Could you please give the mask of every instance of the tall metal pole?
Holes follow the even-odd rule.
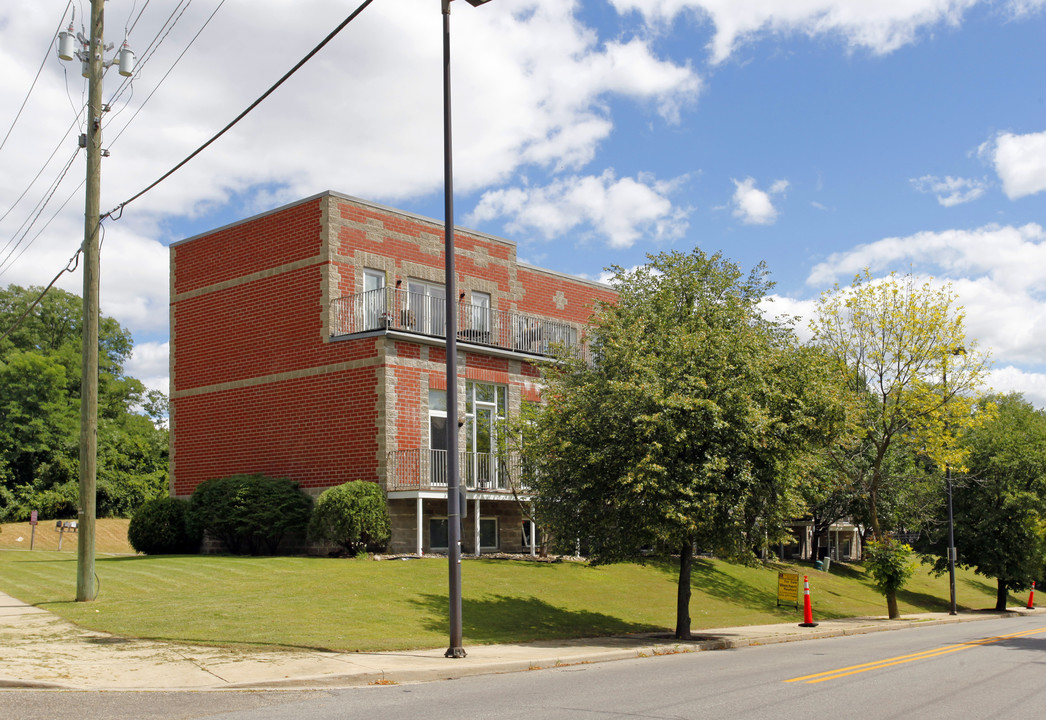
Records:
[[[953,492],[950,464],[946,462],[946,478],[948,521],[949,528],[948,557],[950,593],[950,615],[957,615],[955,574],[956,552],[954,537]],[[945,403],[947,403],[947,355],[945,355],[942,372],[945,396]],[[950,350],[950,354],[956,354],[954,350]],[[947,414],[945,428],[947,429]]]
[[[95,528],[96,504],[99,313],[99,236],[101,149],[102,81],[104,48],[103,29],[104,0],[91,0],[90,43],[88,50],[89,75],[86,142],[87,162],[85,215],[82,338],[82,364],[78,532],[77,601],[92,601],[95,597]]]
[[[458,443],[457,353],[456,349],[457,305],[454,234],[450,53],[450,0],[442,0],[443,28],[444,139],[445,203],[445,237],[447,425],[448,527],[449,624],[450,644],[445,656],[451,658],[462,658],[466,656],[462,641],[461,552],[461,509]]]

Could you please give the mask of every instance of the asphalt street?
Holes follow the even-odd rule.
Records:
[[[15,720],[74,716],[78,718],[222,718],[226,720],[318,720],[331,718],[410,719],[432,716],[488,718],[496,720],[538,720],[546,718],[703,718],[760,720],[841,716],[871,720],[891,718],[1013,718],[1038,716],[1046,703],[1046,618],[1028,617],[916,628],[905,632],[886,632],[712,652],[670,655],[427,683],[371,686],[338,690],[288,691],[85,692],[46,690],[11,690],[0,692],[0,719]]]

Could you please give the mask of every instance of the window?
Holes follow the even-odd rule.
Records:
[[[497,518],[480,518],[480,545],[482,549],[497,549],[499,545],[498,522]]]
[[[364,289],[362,297],[362,308],[364,325],[363,329],[375,329],[386,326],[386,307],[385,286],[386,276],[384,271],[366,268],[363,273]]]
[[[490,342],[491,320],[491,296],[489,293],[473,292],[472,297],[471,316],[470,321],[471,325],[471,329],[478,333],[477,340],[484,342]]]
[[[429,521],[429,533],[430,537],[429,542],[430,549],[435,550],[447,550],[449,546],[449,541],[448,518],[431,518]]]
[[[447,444],[447,393],[443,390],[434,390],[430,389],[428,397],[429,401],[429,454],[430,480],[432,485],[447,486],[447,460],[446,456]]]
[[[466,381],[465,449],[468,454],[463,473],[470,487],[502,489],[507,486],[507,474],[499,467],[497,437],[498,427],[505,422],[507,410],[507,386]]]
[[[446,292],[444,286],[417,280],[409,280],[406,305],[403,309],[401,322],[404,328],[425,334],[441,336],[445,335],[446,329]]]
[[[534,547],[540,547],[541,543],[541,531],[532,521],[525,519],[522,524],[522,545],[524,550],[528,550],[531,546],[531,534],[532,530],[536,530],[537,534],[535,538]]]

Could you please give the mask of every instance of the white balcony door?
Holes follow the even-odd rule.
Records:
[[[364,329],[373,329],[385,326],[383,319],[386,315],[385,290],[386,277],[384,271],[371,269],[364,269],[364,279],[363,313]]]
[[[408,304],[406,316],[404,323],[407,329],[430,335],[443,336],[446,332],[446,292],[444,286],[411,279],[408,283]]]

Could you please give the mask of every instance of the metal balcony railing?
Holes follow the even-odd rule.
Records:
[[[447,450],[408,449],[388,452],[386,487],[387,491],[406,490],[438,490],[447,488]],[[460,481],[469,490],[500,492],[525,491],[519,484],[519,456],[514,453],[493,454],[487,453],[461,452],[459,461]]]
[[[572,323],[460,302],[457,315],[457,337],[460,341],[538,355],[552,355],[559,347],[575,355],[588,356],[580,327]],[[385,288],[339,298],[333,302],[334,316],[332,335],[349,335],[378,330],[393,330],[436,337],[446,337],[446,299],[392,288]]]

